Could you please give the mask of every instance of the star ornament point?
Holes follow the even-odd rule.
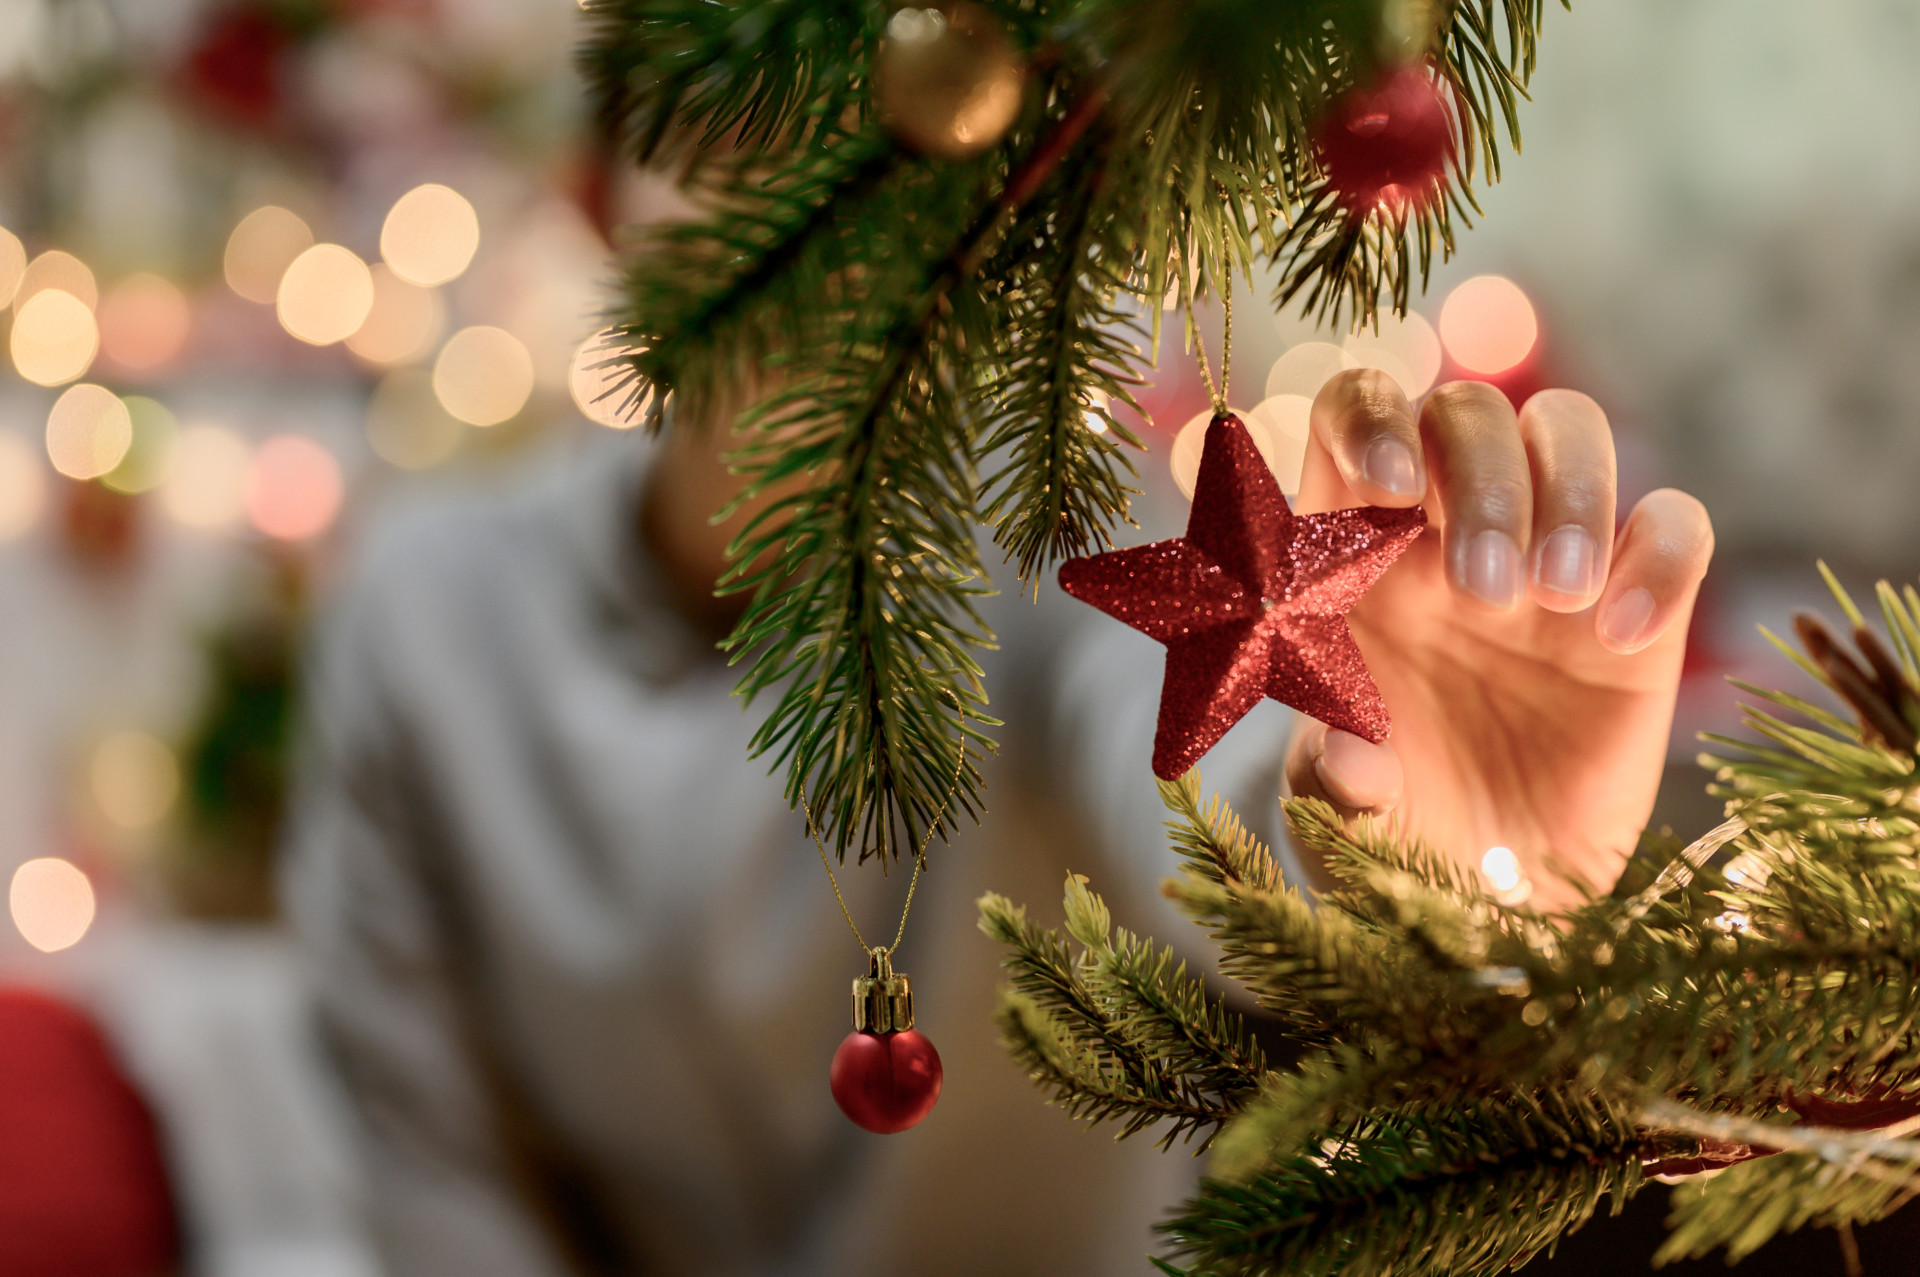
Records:
[[[1269,697],[1337,728],[1379,743],[1392,728],[1388,711],[1347,625],[1347,612],[1426,528],[1425,510],[1369,507],[1295,516],[1241,420],[1228,414],[1215,417],[1207,431],[1186,536],[1068,561],[1058,575],[1065,591],[1160,641],[1168,648],[1152,767],[1157,777],[1171,780],[1183,774],[1263,698]]]

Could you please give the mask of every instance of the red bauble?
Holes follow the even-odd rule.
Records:
[[[175,1271],[180,1247],[172,1194],[154,1119],[114,1058],[112,1048],[91,1020],[75,1009],[40,992],[0,987],[0,1161],[0,1274],[58,1274],[62,1277],[126,1277]]]
[[[1242,422],[1229,414],[1215,417],[1207,430],[1186,536],[1066,562],[1058,575],[1063,589],[1167,645],[1167,658],[1152,765],[1156,776],[1170,781],[1182,775],[1263,697],[1271,697],[1337,728],[1379,743],[1391,732],[1388,711],[1349,631],[1345,614],[1427,526],[1423,509],[1358,508],[1295,516]]]
[[[836,1051],[830,1070],[830,1086],[836,1102],[849,1119],[866,1130],[880,1134],[894,1134],[919,1124],[933,1108],[941,1091],[943,1073],[940,1058],[931,1041],[912,1029],[881,1034],[858,1031],[849,1034]]]
[[[1453,115],[1442,89],[1425,69],[1402,66],[1368,89],[1354,89],[1335,102],[1316,132],[1316,145],[1322,169],[1345,205],[1364,214],[1384,204],[1399,208],[1422,205],[1433,199],[1457,146]]]
[[[282,64],[292,40],[280,22],[262,7],[231,5],[213,14],[185,66],[189,85],[207,105],[241,123],[254,127],[265,127],[279,111],[282,94]]]

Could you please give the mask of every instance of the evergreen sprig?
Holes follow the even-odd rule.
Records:
[[[650,231],[629,259],[613,324],[631,405],[698,429],[750,402],[737,461],[765,508],[735,544],[735,587],[752,595],[729,647],[750,665],[740,690],[779,698],[755,746],[786,765],[790,799],[807,796],[842,856],[853,843],[891,860],[907,834],[978,808],[980,790],[965,750],[989,748],[973,651],[992,641],[967,604],[986,585],[974,532],[982,524],[1029,587],[1059,559],[1103,548],[1128,517],[1131,435],[1119,418],[1158,338],[1163,304],[1224,293],[1262,257],[1278,267],[1277,304],[1297,303],[1335,323],[1371,321],[1383,298],[1401,310],[1473,208],[1471,180],[1498,175],[1499,137],[1518,144],[1517,104],[1534,63],[1543,0],[1206,0],[983,0],[1027,63],[1025,99],[1006,136],[970,160],[928,161],[901,149],[880,121],[867,90],[894,4],[880,0],[590,0],[583,62],[605,134],[641,162],[679,164],[708,217]],[[1329,101],[1407,60],[1426,63],[1454,101],[1459,152],[1436,197],[1409,214],[1355,212],[1329,191],[1312,138]]]
[[[1812,617],[1797,623],[1803,651],[1787,650],[1851,715],[1784,693],[1753,689],[1771,708],[1747,711],[1757,738],[1705,759],[1733,820],[1692,845],[1647,838],[1613,892],[1549,917],[1496,897],[1461,863],[1366,819],[1348,824],[1314,800],[1286,805],[1295,844],[1322,858],[1341,884],[1313,904],[1283,882],[1271,855],[1193,775],[1161,786],[1182,871],[1164,890],[1219,943],[1222,969],[1276,1017],[1291,1049],[1286,1063],[1263,1065],[1255,1085],[1213,1089],[1210,1179],[1164,1230],[1170,1244],[1160,1268],[1193,1277],[1493,1275],[1547,1250],[1611,1198],[1615,1208],[1653,1176],[1726,1169],[1681,1191],[1665,1258],[1725,1249],[1736,1259],[1783,1230],[1871,1221],[1920,1191],[1920,1058],[1920,592],[1878,589],[1884,639],[1835,584],[1852,650]],[[1233,1038],[1232,1014],[1202,995],[1158,1001],[1149,1039],[1137,1019],[1113,1022],[1155,1071],[1137,1078],[1101,1057],[1093,1022],[1041,987],[1039,972],[1079,995],[1111,977],[1106,908],[1077,881],[1069,886],[1068,930],[1088,952],[1073,966],[1065,940],[990,897],[996,938],[1019,937],[1008,957],[1021,1007],[1014,1052],[1066,1109],[1082,1117],[1124,1117],[1126,1134],[1155,1125],[1153,1086],[1215,1067],[1214,1042]]]

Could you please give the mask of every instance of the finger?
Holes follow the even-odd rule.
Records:
[[[1613,553],[1612,566],[1596,612],[1596,634],[1605,647],[1625,655],[1646,649],[1686,620],[1711,557],[1714,540],[1709,514],[1697,499],[1673,489],[1660,489],[1640,500],[1621,532]]]
[[[1444,556],[1454,588],[1492,608],[1507,611],[1519,605],[1525,590],[1524,558],[1530,542],[1533,499],[1528,463],[1515,412],[1503,393],[1483,383],[1453,382],[1434,391],[1421,414],[1420,424],[1433,466],[1442,519]]]
[[[1586,395],[1566,390],[1547,390],[1529,398],[1518,421],[1528,457],[1533,491],[1531,595],[1540,606],[1559,612],[1576,612],[1592,604],[1605,581],[1615,528],[1616,468],[1613,439],[1605,413]]]
[[[1317,797],[1333,806],[1343,817],[1365,814],[1385,814],[1398,804],[1405,781],[1401,765],[1391,745],[1376,745],[1348,733],[1332,729],[1316,721],[1303,719],[1289,752],[1286,771],[1288,790],[1293,797]]]
[[[1416,418],[1406,397],[1394,379],[1372,368],[1341,372],[1324,385],[1314,401],[1310,419],[1312,436],[1333,460],[1344,483],[1362,503],[1402,508],[1416,504],[1425,492],[1427,482]]]

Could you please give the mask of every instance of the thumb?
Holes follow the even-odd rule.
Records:
[[[1285,770],[1289,796],[1319,798],[1333,806],[1343,818],[1365,814],[1382,815],[1392,810],[1401,799],[1404,777],[1401,763],[1390,744],[1373,744],[1359,737],[1312,720],[1303,720],[1305,725],[1292,742]]]

